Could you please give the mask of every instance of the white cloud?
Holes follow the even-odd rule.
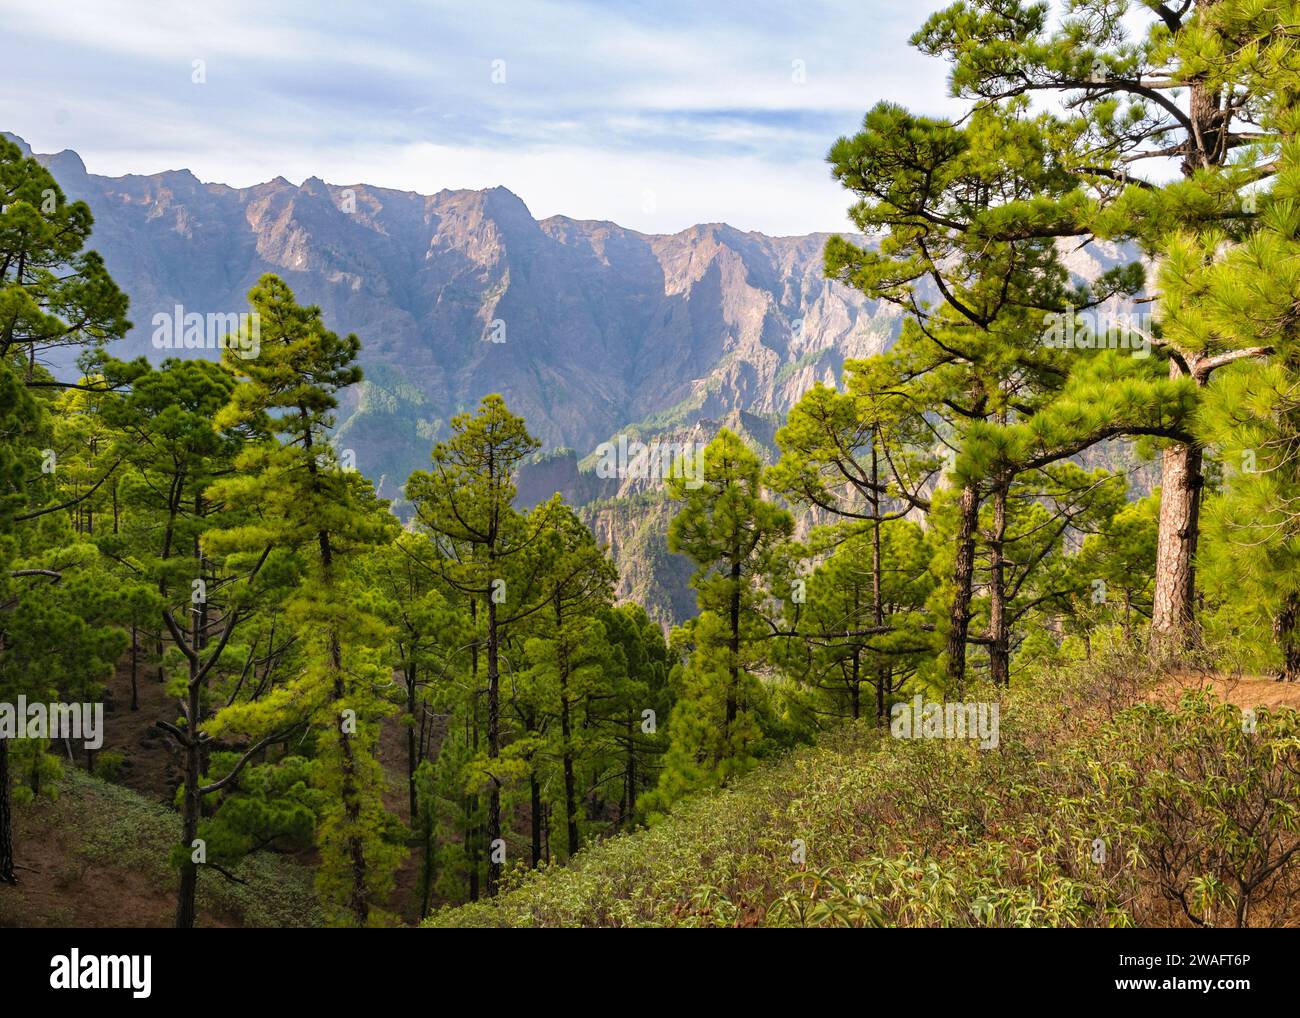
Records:
[[[280,175],[296,182],[308,176],[421,191],[503,184],[523,197],[535,214],[608,219],[633,228],[662,232],[710,220],[780,234],[844,228],[848,197],[830,178],[822,157],[837,134],[854,131],[865,109],[884,97],[930,113],[947,108],[944,65],[909,50],[905,39],[924,20],[925,9],[900,11],[887,1],[703,6],[686,3],[636,8],[564,0],[448,5],[399,0],[367,7],[337,2],[125,2],[121,0],[5,0],[9,87],[0,99],[0,127],[24,136],[39,151],[76,148],[93,172],[112,175],[188,167],[202,179],[244,186]],[[189,80],[192,59],[207,60],[207,82],[199,87]],[[491,60],[507,61],[507,84],[490,82]],[[790,78],[794,59],[804,60],[805,82]],[[656,192],[655,211],[644,211],[642,191]]]

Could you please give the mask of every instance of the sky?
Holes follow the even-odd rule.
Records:
[[[867,108],[884,98],[933,115],[958,109],[947,95],[947,65],[910,49],[906,39],[941,2],[889,0],[578,2],[571,0],[377,0],[349,3],[330,0],[0,0],[6,64],[0,83],[0,127],[24,138],[39,153],[75,149],[93,173],[116,175],[188,168],[202,180],[245,186],[282,176],[295,183],[314,176],[339,185],[362,183],[421,192],[503,185],[521,197],[537,219],[560,213],[662,234],[709,221],[780,235],[846,229],[850,196],[831,177],[824,156],[836,137],[856,131]]]

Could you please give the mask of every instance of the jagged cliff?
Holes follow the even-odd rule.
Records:
[[[894,312],[822,277],[823,235],[771,237],[710,223],[667,236],[644,235],[606,222],[581,222],[559,216],[537,222],[520,199],[503,188],[417,194],[359,184],[335,185],[311,177],[299,186],[281,178],[244,189],[201,182],[187,170],[110,178],[89,173],[75,152],[42,157],[71,197],[88,201],[96,218],[93,244],[131,300],[132,331],[124,353],[162,355],[151,348],[151,320],[181,304],[186,311],[231,313],[246,308],[245,294],[263,272],[277,272],[305,302],[319,303],[332,327],[361,336],[367,380],[341,418],[340,437],[356,450],[358,464],[393,496],[411,468],[423,465],[431,438],[444,434],[448,419],[489,392],[500,392],[549,448],[569,447],[585,458],[598,442],[639,421],[684,424],[737,412],[783,413],[815,378],[832,379],[845,358],[879,350],[896,329]]]
[[[401,487],[411,470],[426,465],[431,443],[446,434],[449,418],[499,391],[549,450],[521,478],[521,500],[529,505],[562,490],[610,545],[623,571],[622,593],[642,600],[662,620],[680,618],[694,606],[685,564],[661,548],[669,512],[655,478],[599,478],[594,465],[599,444],[622,435],[649,442],[706,442],[725,424],[769,451],[778,422],[814,381],[835,382],[845,359],[877,353],[893,341],[899,322],[897,310],[823,278],[824,234],[777,238],[707,223],[670,235],[646,235],[608,223],[554,217],[537,222],[520,199],[503,187],[418,194],[360,184],[336,185],[311,177],[298,186],[282,178],[242,189],[200,181],[187,169],[114,178],[91,174],[74,151],[40,157],[70,197],[87,201],[96,217],[92,243],[131,300],[132,330],[118,354],[175,355],[151,343],[154,315],[187,312],[231,314],[246,309],[246,293],[264,272],[279,273],[302,301],[319,304],[332,328],[360,335],[365,379],[340,412],[336,440],[402,513]],[[1110,250],[1073,253],[1073,269],[1087,276],[1114,255]]]

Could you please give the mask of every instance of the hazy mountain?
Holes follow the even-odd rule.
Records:
[[[518,197],[502,187],[424,195],[358,184],[339,186],[311,177],[298,186],[282,178],[243,189],[199,181],[188,169],[113,178],[91,174],[75,151],[40,156],[71,198],[86,200],[96,217],[92,243],[130,299],[134,329],[116,353],[158,359],[176,352],[153,348],[154,315],[187,312],[231,314],[247,309],[246,293],[266,271],[280,274],[301,301],[320,305],[331,328],[360,335],[366,379],[341,411],[337,442],[400,508],[400,487],[412,469],[427,465],[431,442],[446,435],[448,419],[499,391],[548,450],[520,479],[521,501],[532,504],[562,490],[613,550],[623,572],[622,594],[638,598],[661,619],[680,617],[692,607],[687,565],[661,548],[669,511],[653,478],[601,478],[594,470],[600,443],[624,434],[633,439],[705,442],[725,423],[769,450],[784,414],[816,379],[834,383],[845,359],[881,351],[898,332],[898,311],[822,277],[824,234],[774,238],[720,224],[699,225],[672,235],[647,235],[609,223],[558,217],[537,221]],[[1088,276],[1113,263],[1116,252],[1096,246],[1071,255],[1071,269]]]
[[[682,425],[739,411],[782,414],[815,378],[833,379],[844,358],[878,351],[895,330],[893,313],[822,277],[823,235],[771,237],[710,223],[668,236],[642,234],[610,223],[533,218],[520,198],[503,188],[416,194],[357,184],[339,187],[311,177],[299,187],[281,178],[245,189],[201,182],[187,170],[109,178],[89,173],[74,151],[40,157],[72,198],[87,200],[96,218],[92,242],[131,299],[132,333],[122,353],[163,356],[150,345],[153,316],[182,305],[186,312],[233,313],[246,308],[246,293],[262,273],[276,272],[307,302],[320,304],[331,327],[361,336],[367,383],[341,418],[340,441],[356,450],[358,464],[392,496],[410,469],[425,464],[431,438],[444,434],[447,420],[489,392],[500,392],[548,447],[569,447],[585,458],[599,442],[637,422]]]

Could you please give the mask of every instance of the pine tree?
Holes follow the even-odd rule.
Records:
[[[1205,394],[1199,421],[1201,438],[1219,449],[1225,465],[1225,491],[1210,504],[1210,546],[1204,556],[1221,597],[1235,607],[1238,624],[1264,620],[1276,644],[1279,680],[1300,680],[1300,516],[1294,506],[1300,490],[1300,296],[1300,147],[1291,141],[1281,149],[1278,174],[1270,191],[1259,198],[1260,230],[1208,269],[1205,284],[1209,299],[1204,319],[1207,329],[1243,346],[1263,345],[1275,352],[1269,363],[1248,362],[1232,365]]]
[[[816,563],[810,575],[792,581],[790,593],[783,601],[783,623],[772,649],[773,662],[806,692],[797,705],[813,730],[824,726],[826,718],[860,718],[866,713],[874,713],[877,724],[884,724],[890,702],[933,654],[933,642],[926,628],[926,606],[934,585],[931,569],[933,551],[920,525],[900,519],[877,533],[875,520],[869,524],[819,528],[798,554]]]
[[[52,347],[99,343],[125,335],[127,300],[112,281],[97,254],[82,250],[91,231],[92,217],[84,202],[69,203],[49,172],[10,141],[0,138],[0,614],[0,694],[11,701],[33,677],[29,668],[14,658],[34,651],[27,643],[14,610],[25,610],[32,591],[38,599],[59,598],[71,616],[62,620],[75,628],[79,605],[61,592],[39,589],[65,580],[59,568],[19,560],[51,556],[60,546],[77,544],[58,517],[95,494],[106,475],[75,496],[58,499],[57,454],[50,456],[54,432],[48,399],[37,398],[68,387],[54,379],[38,360],[42,352]],[[8,741],[0,738],[0,883],[16,883],[13,841]],[[98,621],[82,619],[82,635],[97,643]],[[90,646],[82,663],[96,666],[104,663]],[[83,544],[68,561],[85,563]],[[77,642],[64,646],[72,654],[78,653]]]
[[[470,638],[468,621],[440,582],[431,563],[434,551],[428,537],[404,530],[391,545],[378,549],[367,566],[374,586],[382,598],[380,616],[393,632],[398,665],[405,683],[405,713],[402,719],[407,738],[407,779],[410,823],[414,826],[419,811],[416,771],[423,760],[429,735],[424,691],[432,682],[447,681]]]
[[[607,638],[620,661],[615,669],[613,694],[602,714],[613,743],[620,750],[617,765],[623,773],[618,820],[618,827],[628,828],[638,816],[638,800],[644,790],[652,788],[657,780],[658,759],[663,753],[659,722],[670,717],[674,704],[669,679],[672,657],[662,631],[648,616],[644,608],[634,603],[625,603],[603,611],[601,621]]]
[[[762,596],[758,581],[774,548],[792,533],[793,521],[789,512],[764,498],[761,461],[739,436],[724,428],[703,452],[703,471],[676,470],[669,480],[669,494],[682,505],[669,526],[669,551],[688,555],[698,566],[692,580],[701,612],[689,628],[690,658],[678,673],[677,701],[670,723],[670,746],[651,808],[662,809],[682,795],[706,785],[719,783],[751,765],[765,738],[760,717],[767,709],[765,690],[756,672],[766,654],[758,639],[764,628],[757,609]]]
[[[985,552],[979,565],[986,597],[975,608],[982,614],[992,682],[1003,686],[1010,685],[1012,657],[1027,621],[1050,625],[1070,611],[1080,597],[1095,590],[1092,577],[1082,574],[1080,556],[1070,553],[1070,543],[1082,536],[1106,531],[1123,505],[1128,490],[1123,476],[1103,469],[1087,471],[1068,461],[1017,476],[1012,483],[995,489],[981,516]]]
[[[525,645],[528,658],[533,664],[534,677],[544,688],[543,698],[558,720],[558,744],[555,750],[560,762],[567,855],[572,856],[580,846],[577,774],[584,747],[577,731],[579,705],[587,705],[593,697],[614,695],[606,684],[613,671],[610,644],[598,615],[612,604],[617,571],[581,520],[566,506],[551,514],[541,553],[547,562],[550,607],[538,614],[540,634]]]
[[[85,202],[68,202],[56,180],[34,157],[24,157],[16,144],[0,137],[0,361],[13,365],[22,362],[24,380],[33,387],[60,387],[58,383],[34,370],[43,351],[58,347],[93,345],[123,337],[131,325],[126,319],[127,299],[109,276],[98,253],[83,250],[94,221]]]
[[[250,302],[260,328],[260,355],[245,360],[228,348],[225,362],[241,380],[217,426],[246,429],[253,438],[236,460],[236,475],[214,482],[207,495],[253,517],[206,533],[202,545],[213,555],[243,556],[254,572],[276,547],[299,555],[304,576],[286,609],[303,648],[303,669],[295,679],[255,704],[232,704],[210,722],[211,734],[236,733],[279,741],[305,721],[316,738],[315,780],[329,795],[316,835],[322,855],[317,885],[332,923],[364,926],[388,921],[380,905],[392,885],[392,874],[402,853],[393,823],[382,804],[382,774],[374,755],[379,719],[391,709],[375,691],[388,684],[387,635],[362,569],[368,553],[392,539],[397,526],[367,480],[342,466],[327,439],[339,391],[362,378],[355,361],[361,343],[354,334],[342,337],[324,327],[319,308],[298,306],[285,283],[268,274],[250,293]],[[226,628],[234,628],[238,612],[233,610]]]
[[[213,425],[234,391],[237,380],[225,366],[210,361],[170,359],[157,370],[136,375],[126,396],[100,397],[102,423],[116,434],[115,453],[124,473],[114,492],[112,532],[98,536],[98,544],[135,582],[146,581],[153,590],[160,645],[165,632],[173,644],[170,652],[159,655],[160,678],[170,672],[178,677],[171,687],[179,699],[181,723],[157,722],[180,745],[185,761],[181,790],[182,838],[176,855],[181,869],[177,914],[180,927],[193,926],[198,867],[192,862],[204,796],[203,774],[209,770],[209,740],[200,729],[211,713],[211,689],[239,648],[236,626],[246,625],[251,610],[248,569],[240,566],[225,572],[202,551],[201,540],[228,507],[206,495],[209,485],[229,472],[243,442],[239,433]],[[64,401],[84,402],[86,396],[78,391]],[[253,562],[251,574],[259,572],[265,557]]]
[[[510,626],[534,615],[548,604],[541,558],[532,552],[547,527],[555,502],[548,503],[525,517],[514,508],[515,475],[522,461],[539,447],[521,419],[511,414],[499,394],[483,398],[477,415],[461,414],[451,420],[452,437],[434,446],[431,470],[413,472],[405,490],[415,508],[417,523],[431,535],[441,554],[440,574],[454,589],[472,598],[475,619],[482,618],[486,664],[487,744],[483,771],[487,789],[488,895],[495,895],[500,888],[503,848],[501,792],[505,777],[499,764],[504,744],[500,692],[502,642]]]
[[[931,509],[930,491],[943,472],[945,460],[932,453],[933,433],[924,416],[917,412],[897,358],[879,357],[845,363],[843,393],[817,383],[805,393],[775,437],[782,456],[766,475],[767,483],[791,502],[842,521],[818,528],[809,539],[817,556],[834,547],[849,547],[870,560],[869,570],[843,563],[835,575],[850,591],[843,620],[821,611],[827,605],[811,602],[802,640],[848,640],[853,669],[861,669],[862,657],[873,640],[880,642],[894,629],[885,588],[891,567],[885,546],[892,538],[890,531],[910,514]],[[906,666],[891,680],[895,662],[875,657],[876,718],[883,719],[887,695],[911,668]],[[926,641],[919,632],[911,631],[899,642],[913,659]],[[798,602],[788,598],[790,625],[798,627],[804,614]],[[811,642],[803,650],[802,670],[813,666],[819,656]],[[825,573],[818,585],[826,593],[840,589]],[[796,569],[791,569],[787,585],[801,582]],[[780,649],[784,656],[795,653],[787,643]],[[855,691],[864,677],[857,674],[853,680]],[[850,592],[865,583],[859,597]]]
[[[931,16],[912,41],[921,51],[950,61],[952,93],[979,108],[1040,96],[1059,99],[1066,107],[1061,121],[1045,134],[1052,163],[1079,180],[1078,190],[1025,207],[1009,209],[993,226],[996,236],[1097,236],[1138,239],[1148,254],[1182,263],[1162,271],[1160,309],[1166,330],[1150,335],[1171,383],[1186,383],[1194,398],[1221,366],[1269,353],[1266,347],[1236,344],[1178,321],[1198,318],[1201,292],[1194,279],[1222,241],[1241,237],[1256,227],[1248,193],[1277,169],[1266,144],[1285,133],[1259,116],[1274,89],[1294,90],[1294,47],[1273,44],[1289,15],[1282,7],[1243,0],[1195,0],[1181,5],[1145,4],[1144,15],[1131,17],[1123,0],[1077,0],[1053,23],[1047,6],[999,0],[965,0]],[[1154,645],[1166,649],[1184,647],[1194,638],[1195,566],[1204,453],[1186,416],[1175,421],[1162,450],[1161,508],[1152,631]],[[1178,159],[1183,177],[1168,184],[1142,177],[1142,166]]]
[[[849,213],[862,233],[883,236],[877,250],[834,237],[826,244],[827,275],[903,308],[907,316],[898,342],[853,392],[886,421],[906,415],[932,429],[932,440],[951,468],[981,425],[996,427],[1031,417],[1050,401],[1068,375],[1071,352],[1044,341],[1046,318],[1102,304],[1141,285],[1141,271],[1114,269],[1089,285],[1072,286],[1053,243],[1072,196],[1078,181],[1050,158],[1049,139],[1058,126],[1046,113],[1031,117],[1022,100],[979,106],[960,126],[881,103],[867,114],[861,133],[835,142],[829,157],[838,179],[861,199]],[[916,483],[917,468],[909,467],[897,477],[891,493],[918,509],[944,508],[936,517],[951,524],[953,548],[944,634],[947,683],[958,693],[965,682],[981,501],[991,493],[1003,499],[1009,478],[989,484],[972,472],[962,472],[960,488],[928,498]],[[1007,221],[1033,220],[1033,228],[1009,233]]]
[[[1118,626],[1125,641],[1130,641],[1140,625],[1146,624],[1152,616],[1159,499],[1158,492],[1126,505],[1095,533],[1085,539],[1079,555],[1078,573],[1083,583],[1070,610],[1063,614],[1066,632],[1075,632],[1088,640],[1092,629],[1105,625]]]

